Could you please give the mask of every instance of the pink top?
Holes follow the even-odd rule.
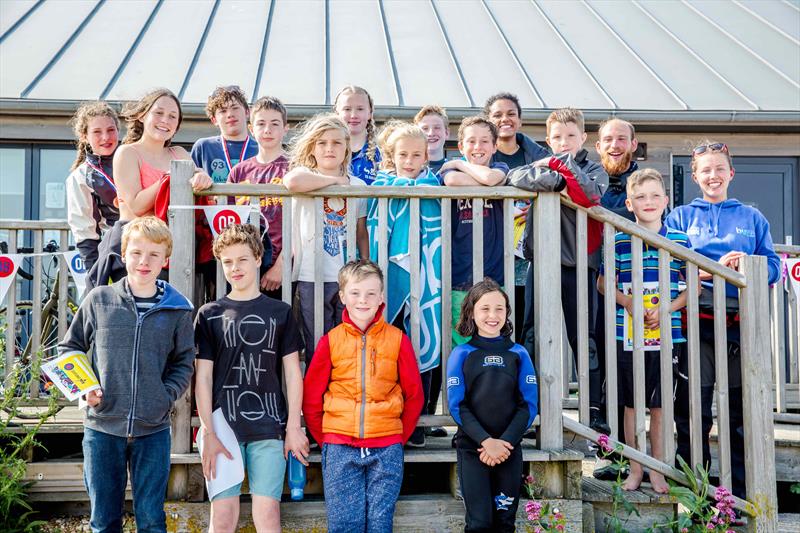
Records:
[[[137,149],[137,154],[139,158],[140,182],[142,189],[145,189],[169,175],[169,172],[166,172],[147,163],[139,154]],[[175,157],[174,147],[169,147],[170,154]]]

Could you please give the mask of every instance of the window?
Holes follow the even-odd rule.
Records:
[[[0,218],[13,219],[25,219],[25,194],[27,177],[26,166],[26,148],[0,147],[0,213]]]
[[[67,216],[66,191],[65,181],[75,157],[75,151],[64,148],[40,148],[39,153],[39,185],[38,220],[65,220]]]

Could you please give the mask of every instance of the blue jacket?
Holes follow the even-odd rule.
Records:
[[[729,199],[716,204],[697,197],[690,204],[678,207],[666,218],[665,223],[668,227],[685,232],[689,237],[692,249],[715,261],[730,251],[739,251],[752,255],[761,255],[767,258],[770,284],[775,283],[780,275],[780,259],[775,252],[767,220],[758,209],[745,205],[735,199]],[[738,290],[730,284],[726,284],[726,294],[728,298],[738,299]],[[702,284],[710,290],[714,284],[705,280]]]
[[[627,171],[618,176],[609,176],[608,188],[601,198],[601,206],[615,213],[632,221],[636,221],[633,213],[628,210],[625,204],[627,193],[626,189],[628,177],[638,169],[638,165],[636,161],[632,161]]]

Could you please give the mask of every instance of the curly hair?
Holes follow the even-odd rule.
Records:
[[[209,96],[205,110],[209,119],[213,118],[219,109],[226,106],[233,101],[238,102],[246,111],[249,109],[246,96],[242,89],[237,85],[231,85],[229,86],[218,86]]]
[[[500,332],[501,336],[510,336],[513,332],[513,323],[511,319],[511,308],[509,298],[498,283],[492,279],[488,277],[472,286],[462,302],[460,318],[455,330],[464,337],[473,337],[477,332],[477,327],[474,320],[474,308],[478,301],[485,295],[494,292],[498,292],[504,296],[506,308],[506,320]]]
[[[491,106],[496,102],[500,100],[507,100],[511,102],[516,106],[517,110],[517,114],[520,119],[522,116],[522,109],[518,97],[514,94],[507,92],[502,92],[493,95],[489,97],[486,101],[484,105],[483,112],[484,115],[489,116]]]
[[[89,123],[92,118],[101,117],[108,117],[113,120],[118,130],[120,125],[117,112],[107,103],[103,101],[83,102],[77,109],[73,117],[70,122],[76,139],[76,158],[71,167],[70,171],[74,170],[86,160],[86,152],[92,149],[87,139]]]
[[[336,112],[339,98],[344,94],[362,94],[366,96],[368,101],[370,112],[370,117],[367,123],[366,130],[366,142],[367,146],[366,153],[367,158],[374,166],[377,162],[377,145],[376,134],[377,128],[373,117],[374,105],[371,95],[363,87],[352,85],[347,85],[338,92],[334,100],[333,107]]]
[[[394,155],[396,144],[400,139],[409,138],[418,139],[422,144],[425,155],[427,160],[427,139],[421,128],[415,124],[397,120],[391,120],[385,124],[378,137],[379,146],[383,155],[381,165],[381,170],[396,171],[394,160]]]
[[[176,128],[175,135],[178,132],[183,118],[180,102],[176,95],[168,89],[164,88],[160,88],[147,93],[144,97],[137,101],[133,101],[126,103],[119,117],[126,121],[127,131],[123,144],[128,144],[133,143],[141,139],[144,128],[142,119],[146,113],[150,110],[157,100],[165,96],[171,98],[176,104],[178,108],[178,124]],[[164,142],[165,148],[171,145],[172,138]]]

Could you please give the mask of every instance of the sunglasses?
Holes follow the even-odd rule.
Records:
[[[704,153],[708,151],[713,152],[721,152],[728,153],[728,146],[724,143],[713,143],[709,144],[705,144],[697,146],[693,150],[693,157]]]

